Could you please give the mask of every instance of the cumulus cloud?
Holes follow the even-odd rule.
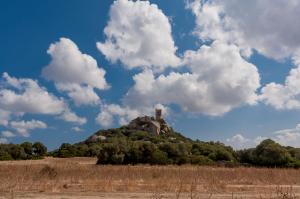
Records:
[[[234,44],[238,46],[244,56],[251,56],[251,49],[245,41],[240,30],[236,26],[235,20],[227,16],[224,10],[224,6],[221,1],[220,3],[216,0],[209,1],[197,0],[192,1],[187,1],[187,8],[191,9],[196,18],[196,26],[194,32],[201,40],[205,42],[213,40],[218,40],[230,44]]]
[[[270,105],[274,107],[279,110],[281,110],[300,109],[300,57],[295,55],[293,58],[293,62],[296,66],[295,68],[291,69],[288,76],[287,76],[284,84],[280,84],[272,82],[264,86],[261,91],[262,93],[260,97],[260,99],[268,105]]]
[[[180,106],[184,111],[214,116],[222,115],[236,107],[247,104],[255,104],[257,100],[256,90],[260,87],[260,78],[256,67],[243,59],[240,55],[239,50],[236,46],[224,44],[216,41],[210,46],[203,45],[198,51],[187,51],[185,54],[185,63],[191,71],[187,73],[180,73],[172,72],[167,75],[159,75],[157,78],[149,69],[133,77],[135,83],[124,98],[124,103],[132,107],[142,106],[150,107],[158,103],[166,105],[176,104]]]
[[[1,134],[3,137],[8,138],[15,137],[16,135],[10,131],[2,131]]]
[[[266,137],[259,136],[254,138],[247,138],[240,134],[235,135],[230,138],[226,139],[225,143],[231,145],[233,148],[238,149],[242,149],[254,147],[260,143],[262,141],[266,139],[271,139],[275,141],[284,146],[300,147],[300,124],[299,124],[294,128],[288,129],[284,129],[273,132],[270,136]]]
[[[293,20],[300,17],[300,15],[298,11],[300,7],[300,2],[293,0],[282,1],[278,0],[255,0],[251,1],[227,0],[228,1],[216,0],[207,1],[201,0],[197,0],[193,1],[189,1],[188,6],[196,16],[196,22],[197,26],[195,32],[204,40],[210,39],[215,40],[220,40],[236,44],[241,48],[245,55],[251,55],[251,49],[255,49],[260,53],[268,57],[279,59],[285,58],[290,56],[299,48],[300,40],[298,36],[300,32],[300,27],[297,21]]]
[[[11,116],[11,113],[8,111],[7,111],[0,109],[0,126],[7,126]]]
[[[70,110],[67,103],[61,98],[59,98],[50,93],[43,87],[39,86],[38,82],[34,80],[27,78],[17,78],[9,76],[6,72],[5,74],[4,72],[2,80],[0,83],[0,125],[7,126],[9,121],[12,114],[16,115],[20,115],[28,113],[33,114],[57,115],[61,115],[60,119],[61,118],[66,121],[73,122],[78,122],[80,125],[86,122],[86,118],[81,118],[74,113]]]
[[[113,115],[114,114],[110,113],[111,112],[107,109],[103,110],[98,114],[98,115],[95,120],[96,122],[97,123],[102,126],[104,127],[108,127],[112,125],[114,121]]]
[[[260,85],[260,77],[256,67],[244,59],[241,53],[248,54],[250,50],[245,47],[242,41],[237,40],[239,34],[232,33],[225,33],[230,22],[229,17],[225,24],[219,14],[223,8],[215,3],[203,7],[201,0],[189,5],[197,17],[197,25],[196,32],[203,41],[212,40],[209,45],[203,45],[196,51],[189,50],[185,52],[181,62],[175,55],[176,49],[171,34],[171,27],[168,20],[161,10],[149,2],[118,0],[113,3],[110,12],[110,20],[104,31],[106,38],[106,42],[97,44],[100,51],[112,62],[120,61],[129,69],[142,66],[144,70],[133,77],[134,84],[123,98],[122,105],[107,105],[103,107],[96,120],[100,125],[109,126],[118,116],[120,125],[127,122],[131,116],[140,113],[142,109],[151,109],[157,104],[162,104],[167,107],[174,104],[179,106],[183,111],[214,116],[220,116],[239,106],[256,104],[258,97],[256,92]],[[172,72],[164,74],[159,74],[166,66],[185,66],[187,70],[185,73],[179,72]],[[118,111],[110,110],[118,106]],[[164,42],[157,43],[157,39]],[[160,49],[156,55],[156,49]],[[163,56],[168,55],[167,60]],[[172,60],[176,60],[176,65]]]
[[[86,123],[87,121],[87,119],[83,117],[81,117],[77,115],[73,112],[68,109],[64,111],[63,114],[62,114],[58,117],[68,122],[71,122],[76,123],[80,125],[82,125]]]
[[[298,124],[295,128],[289,129],[285,129],[274,132],[274,140],[275,140],[281,144],[287,146],[300,147],[300,124]]]
[[[94,88],[101,90],[110,88],[105,79],[105,70],[99,67],[96,60],[89,55],[82,53],[74,42],[67,38],[61,38],[58,42],[51,44],[47,52],[52,58],[51,62],[44,68],[42,72],[42,76],[49,80],[54,81],[57,89],[61,91],[66,92],[71,99],[73,99],[76,105],[92,105],[99,104],[100,100],[99,96],[95,92]]]
[[[124,125],[128,124],[131,120],[139,116],[144,115],[154,115],[154,112],[155,108],[163,109],[162,110],[162,114],[163,112],[164,116],[168,115],[169,110],[168,109],[168,108],[160,104],[156,104],[155,106],[149,107],[139,107],[133,108],[125,105],[111,104],[104,104],[101,108],[101,110],[96,119],[96,123],[104,127],[109,127],[113,125],[115,121],[117,121],[119,125]]]
[[[243,149],[252,148],[259,144],[259,143],[265,139],[267,139],[268,138],[259,136],[253,139],[247,138],[245,137],[241,134],[237,134],[233,136],[232,137],[225,140],[225,143],[233,147],[233,148],[238,150]]]
[[[43,129],[47,128],[47,124],[43,122],[38,120],[25,121],[21,120],[23,121],[11,121],[10,123],[10,127],[14,129],[21,135],[25,137],[27,137],[29,136],[29,132],[30,130],[39,129]]]
[[[79,127],[75,126],[77,127],[72,127],[72,130],[76,132],[82,132],[83,130]]]
[[[129,121],[134,118],[140,116],[140,112],[137,110],[132,109],[129,107],[123,107],[119,105],[115,104],[108,104],[102,106],[101,111],[98,115],[96,119],[96,122],[102,126],[105,127],[111,126],[113,123],[115,118],[117,118],[120,125],[124,125]]]
[[[238,149],[247,148],[252,145],[252,141],[251,140],[244,137],[244,136],[240,134],[237,134],[235,135],[230,138],[226,139],[226,143],[232,146],[233,148]]]
[[[22,78],[18,79],[10,76],[5,72],[3,75],[3,82],[1,83],[3,87],[0,91],[0,109],[1,109],[7,112],[1,112],[1,116],[8,118],[7,117],[9,112],[18,113],[23,113],[46,114],[59,114],[63,112],[66,106],[65,102],[61,99],[58,98],[50,93],[44,88],[38,85],[37,81],[27,78]]]
[[[95,105],[99,104],[100,100],[100,98],[95,92],[92,86],[82,86],[78,84],[65,84],[59,83],[55,85],[57,86],[58,90],[67,92],[69,97],[72,98],[77,106],[82,105],[89,105],[87,104]]]
[[[172,38],[171,27],[169,20],[159,8],[154,4],[152,4],[148,1],[115,0],[111,7],[109,14],[110,19],[104,30],[106,38],[105,43],[98,42],[97,45],[98,49],[105,55],[107,59],[114,63],[118,61],[118,60],[124,64],[126,68],[130,69],[140,67],[147,67],[156,70],[162,70],[167,67],[175,67],[180,64],[180,60],[175,54],[177,49]]]
[[[279,0],[256,0],[244,2],[236,0],[230,0],[226,1],[216,0],[207,1],[201,0],[188,1],[187,7],[190,8],[196,17],[196,25],[195,32],[203,41],[221,41],[230,44],[236,45],[244,56],[250,56],[253,49],[265,56],[280,60],[292,57],[295,68],[292,69],[283,84],[272,82],[264,86],[261,90],[260,100],[280,110],[300,109],[300,80],[300,52],[299,48],[300,44],[300,40],[298,36],[300,33],[300,29],[294,19],[299,18],[300,16],[298,11],[300,7],[300,2],[293,0],[288,0],[283,2]],[[232,74],[238,74],[237,72]]]

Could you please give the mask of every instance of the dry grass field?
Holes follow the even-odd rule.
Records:
[[[73,158],[65,159],[47,158],[43,160],[9,161],[0,162],[0,198],[58,198],[62,199],[73,198],[112,198],[116,199],[137,198],[151,198],[155,199],[172,198],[189,198],[193,199],[202,198],[232,198],[236,199],[257,198],[261,199],[278,198],[287,199],[296,198],[300,198],[300,170],[290,169],[245,168],[234,168],[183,166],[149,166],[145,165],[135,166],[103,166],[95,165],[96,159],[90,158]]]

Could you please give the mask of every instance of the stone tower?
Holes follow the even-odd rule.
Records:
[[[155,119],[156,121],[160,121],[162,118],[162,109],[155,109]]]

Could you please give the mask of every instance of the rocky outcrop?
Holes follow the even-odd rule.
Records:
[[[101,135],[96,135],[96,134],[92,136],[89,138],[89,141],[94,142],[106,140],[106,137]]]
[[[171,130],[171,129],[166,122],[161,116],[161,111],[160,109],[156,109],[156,118],[148,116],[138,117],[130,122],[127,126],[129,129],[146,131],[157,135],[169,133]]]

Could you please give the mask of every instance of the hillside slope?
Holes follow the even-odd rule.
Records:
[[[155,117],[147,116],[138,117],[126,125],[119,128],[103,130],[98,131],[84,141],[73,145],[69,144],[62,144],[59,149],[50,154],[56,157],[74,157],[79,156],[98,157],[97,164],[176,164],[219,165],[248,165],[280,167],[300,167],[300,149],[289,147],[284,147],[270,139],[264,140],[255,148],[238,151],[234,151],[231,146],[226,146],[222,143],[218,142],[205,142],[197,140],[192,140],[173,130],[162,117],[162,110],[156,109]]]
[[[141,163],[158,164],[213,164],[217,162],[230,163],[237,163],[237,157],[236,153],[232,148],[221,143],[195,141],[185,137],[179,133],[172,130],[168,133],[157,135],[144,131],[131,129],[127,125],[120,128],[101,130],[97,132],[84,141],[73,145],[69,144],[64,144],[57,150],[53,154],[54,156],[59,157],[90,156],[98,156],[98,164],[137,164]]]

